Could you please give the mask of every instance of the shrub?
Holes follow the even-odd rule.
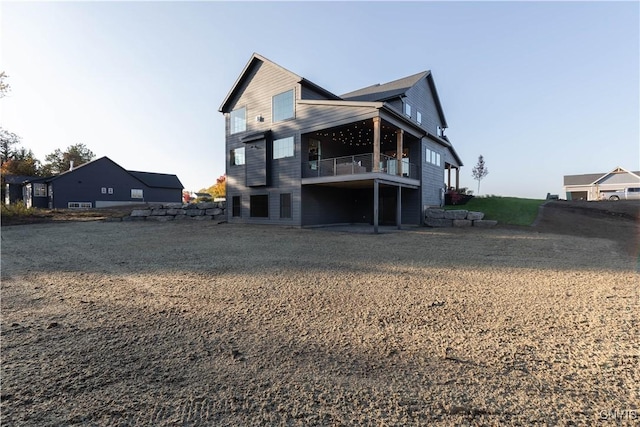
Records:
[[[33,215],[36,211],[34,207],[28,208],[22,201],[16,202],[18,203],[8,205],[2,204],[0,212],[2,218],[7,218],[24,217]]]

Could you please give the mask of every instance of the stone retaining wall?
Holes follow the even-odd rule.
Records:
[[[484,214],[485,213],[465,210],[445,210],[441,208],[427,208],[425,212],[425,225],[432,227],[468,227],[472,226],[479,227],[492,227],[496,225],[498,221],[492,220],[484,220]]]
[[[155,205],[151,204],[147,208],[141,209],[134,209],[129,216],[122,218],[123,221],[162,221],[185,220],[212,221],[219,223],[226,222],[226,202],[204,202],[202,203],[192,203],[188,204],[176,203],[159,204]]]

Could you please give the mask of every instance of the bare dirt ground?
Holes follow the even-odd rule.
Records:
[[[640,298],[637,250],[637,206],[615,215],[611,208],[585,214],[583,207],[559,202],[547,205],[535,227],[517,228],[432,230],[423,228],[377,235],[334,231],[184,222],[174,223],[66,221],[2,227],[1,342],[1,422],[3,426],[134,425],[174,426],[209,425],[637,425],[640,415]]]

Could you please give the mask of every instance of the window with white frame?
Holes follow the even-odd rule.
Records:
[[[245,163],[245,147],[242,147],[231,150],[231,162],[230,160],[231,165],[244,165]]]
[[[233,134],[246,131],[246,107],[242,107],[232,111],[230,114],[230,133]]]
[[[101,190],[101,194],[107,194],[107,189],[106,187],[102,187]]]
[[[46,184],[42,183],[34,183],[33,190],[33,196],[36,197],[46,197]]]
[[[441,154],[427,148],[426,150],[425,161],[430,164],[432,164],[436,166],[441,166]]]
[[[92,208],[92,202],[68,202],[68,208],[72,209],[76,208]]]
[[[114,194],[114,189],[112,188],[108,188],[108,194],[112,194],[110,195]]]
[[[143,199],[143,190],[141,189],[131,189],[131,198]]]
[[[405,103],[405,114],[410,117],[411,117],[411,105],[407,103]]]
[[[272,97],[272,122],[276,122],[288,119],[294,117],[294,91],[292,88],[291,90],[281,93]]]
[[[417,116],[416,121],[417,119],[418,124],[422,124],[422,116],[420,111],[418,111],[416,112]]]
[[[273,141],[273,159],[277,159],[289,157],[294,157],[294,137],[288,137],[286,138],[278,139]]]

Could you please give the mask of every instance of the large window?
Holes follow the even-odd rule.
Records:
[[[246,106],[235,110],[231,112],[230,117],[230,133],[233,134],[246,131]]]
[[[245,163],[245,147],[241,147],[233,150],[231,150],[231,162],[230,160],[231,165],[244,165]]]
[[[267,218],[269,217],[268,208],[268,195],[254,195],[250,196],[250,217],[258,217]]]
[[[240,217],[241,215],[241,196],[233,196],[232,199],[232,216],[235,217]]]
[[[294,157],[294,137],[285,138],[274,140],[273,145],[273,158],[277,159],[289,157]]]
[[[143,199],[143,190],[141,189],[131,189],[131,198],[134,198]]]
[[[280,218],[292,218],[292,206],[291,199],[292,201],[291,193],[282,193],[284,194],[280,194]]]
[[[295,117],[294,116],[294,91],[293,89],[286,92],[273,96],[272,103],[272,112],[273,116],[272,121],[276,122]]]
[[[420,111],[418,111],[416,112],[417,116],[416,119],[418,123],[418,124],[422,124],[422,115]]]

